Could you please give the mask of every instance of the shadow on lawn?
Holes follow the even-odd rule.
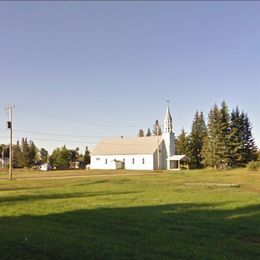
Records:
[[[213,204],[183,204],[150,206],[123,208],[103,208],[84,210],[77,210],[70,212],[40,216],[27,215],[15,217],[0,217],[0,259],[127,259],[186,259],[190,258],[195,259],[256,259],[260,257],[260,205],[257,205],[234,209],[220,209],[221,205]]]
[[[60,187],[61,188],[65,186],[62,183],[61,185],[56,183],[55,185],[51,186],[50,185],[48,182],[46,185],[33,186],[11,187],[5,187],[7,186],[1,187],[0,185],[0,192],[17,191],[23,191],[43,189],[47,189]],[[79,184],[72,184],[68,186],[83,186],[97,184],[106,183],[109,181],[107,180],[97,180],[93,181],[89,181],[83,182]]]
[[[81,198],[91,197],[102,196],[126,195],[131,194],[135,194],[139,192],[137,191],[132,192],[127,191],[129,192],[75,192],[71,193],[53,194],[30,195],[9,196],[0,197],[0,204],[2,205],[8,203],[27,202],[31,202],[35,201],[49,199],[47,200],[54,199],[62,199]]]

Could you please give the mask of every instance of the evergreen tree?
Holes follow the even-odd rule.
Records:
[[[198,113],[200,112],[196,111],[192,125],[192,128],[190,136],[189,145],[189,155],[191,159],[191,163],[194,168],[200,168],[203,166],[202,161],[203,160],[202,155],[202,150],[205,137],[207,133],[207,131],[203,113]]]
[[[231,166],[234,167],[239,167],[243,166],[243,150],[242,152],[243,144],[243,125],[244,123],[243,114],[242,117],[238,107],[236,107],[236,109],[232,111],[231,115],[230,126],[230,134],[229,138],[231,150],[230,148],[230,156]]]
[[[252,160],[256,160],[257,156],[257,149],[252,133],[252,127],[248,117],[242,110],[241,114],[237,106],[236,109],[232,111],[231,115],[230,130],[230,140],[231,150],[230,154],[231,164],[233,167],[242,167]]]
[[[22,168],[24,167],[23,160],[23,156],[21,147],[19,141],[17,141],[16,145],[13,145],[13,167],[16,168]]]
[[[144,133],[143,129],[139,129],[138,136],[139,137],[144,137]]]
[[[214,169],[218,168],[221,164],[220,149],[221,144],[220,139],[221,139],[220,128],[220,112],[217,105],[215,104],[209,113],[208,117],[207,134],[204,140],[204,143],[202,151],[203,160],[203,164],[213,167],[214,167]]]
[[[179,134],[176,140],[176,154],[181,155],[188,155],[189,153],[189,137],[186,132],[185,132],[183,128],[180,135]]]
[[[9,157],[9,146],[4,144],[3,143],[0,147],[0,154],[1,158],[4,157]]]
[[[22,138],[21,144],[22,158],[23,163],[23,167],[27,167],[28,168],[32,167],[32,166],[38,158],[38,150],[34,143],[35,142],[30,141],[28,142],[27,138]]]
[[[70,159],[70,166],[74,168],[75,167],[75,163],[79,160],[80,153],[79,155],[79,148],[75,148],[77,149],[73,149],[69,150],[70,156],[69,161]]]
[[[251,161],[256,160],[257,158],[257,149],[252,133],[252,127],[247,114],[245,114],[242,110],[241,117],[242,122],[243,120],[242,137],[242,151],[243,161],[242,159],[243,166],[244,166]]]
[[[21,144],[21,148],[23,160],[23,166],[25,167],[29,167],[30,165],[30,149],[27,138],[22,138]]]
[[[40,150],[40,158],[41,162],[45,163],[48,162],[48,151],[46,149],[42,148]]]
[[[146,137],[148,137],[152,135],[151,132],[150,128],[148,128],[147,132]]]
[[[230,156],[231,152],[230,137],[230,116],[228,111],[228,107],[225,101],[224,100],[221,104],[220,113],[220,123],[219,128],[220,126],[219,150],[220,164],[222,168],[226,168],[227,166],[231,164],[231,160]]]
[[[88,148],[88,147],[87,145],[85,150],[84,157],[84,161],[86,164],[86,165],[90,164],[90,152]]]
[[[229,166],[234,167],[241,167],[246,166],[247,163],[257,158],[257,148],[254,141],[251,124],[248,117],[244,112],[241,112],[237,106],[229,115],[227,104],[223,101],[219,110],[216,104],[212,109],[209,114],[207,131],[207,135],[204,141],[203,151],[204,163],[215,168],[221,167],[221,168]]]
[[[257,153],[257,161],[260,161],[260,150],[258,150]]]
[[[71,157],[70,150],[67,149],[66,146],[61,147],[63,148],[56,148],[51,155],[49,159],[50,164],[54,167],[58,169],[68,169],[70,165],[70,159]]]
[[[29,141],[29,149],[28,160],[29,164],[28,167],[32,167],[35,162],[37,161],[38,157],[38,150],[33,141]]]
[[[158,120],[155,121],[153,132],[152,130],[154,136],[160,135],[158,136],[162,135],[162,131]]]

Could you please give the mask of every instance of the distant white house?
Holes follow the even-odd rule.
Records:
[[[42,171],[48,171],[52,169],[52,168],[48,163],[44,163],[40,165],[39,166],[39,170]]]
[[[9,158],[7,157],[3,157],[5,158],[0,158],[0,163],[1,167],[8,166],[9,164]]]
[[[180,161],[185,157],[175,157],[175,137],[172,129],[172,119],[169,108],[167,107],[164,123],[164,128],[161,136],[140,137],[128,138],[107,138],[102,140],[91,152],[91,169],[114,169],[123,168],[131,170],[145,170],[168,169],[180,169]]]

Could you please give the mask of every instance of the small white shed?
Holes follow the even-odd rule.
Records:
[[[44,163],[40,165],[39,168],[40,171],[48,171],[52,169],[52,168],[48,163]]]
[[[182,168],[180,167],[185,167],[188,171],[189,167],[190,158],[188,156],[184,155],[174,155],[172,156],[166,160],[169,160],[170,162],[170,170],[179,170]]]

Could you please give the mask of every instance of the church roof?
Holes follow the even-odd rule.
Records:
[[[149,137],[143,137],[121,138],[106,138],[101,141],[91,152],[91,156],[102,155],[128,155],[149,154],[153,154],[156,150],[158,146],[158,140],[160,145],[163,139],[162,136],[156,137],[158,136],[151,136]]]

